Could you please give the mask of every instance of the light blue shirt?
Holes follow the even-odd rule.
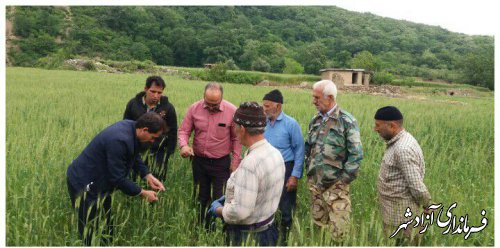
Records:
[[[271,145],[279,150],[285,162],[294,161],[294,166],[291,175],[297,178],[301,178],[302,176],[304,156],[304,142],[300,126],[296,120],[282,112],[281,112],[272,126],[269,119],[267,119],[267,123],[264,135],[266,139]]]

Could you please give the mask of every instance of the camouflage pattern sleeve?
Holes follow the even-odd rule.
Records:
[[[357,122],[354,118],[350,118],[346,121],[347,125],[345,132],[346,138],[347,159],[344,165],[344,170],[342,174],[342,179],[345,183],[349,183],[353,181],[357,176],[360,165],[363,158],[363,153],[359,127]]]

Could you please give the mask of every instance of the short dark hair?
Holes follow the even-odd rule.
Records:
[[[153,83],[159,86],[163,89],[167,86],[166,85],[163,79],[159,76],[150,76],[146,79],[146,83],[145,87],[148,88],[150,88],[151,87]]]
[[[160,131],[164,133],[168,131],[168,127],[167,127],[165,122],[161,116],[157,113],[153,112],[148,112],[144,114],[136,121],[135,125],[135,129],[147,127],[149,131],[147,132],[152,133],[156,133]]]

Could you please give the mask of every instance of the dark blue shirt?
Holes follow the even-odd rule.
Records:
[[[278,116],[273,125],[272,125],[268,118],[265,133],[265,137],[271,145],[279,150],[282,155],[285,162],[294,161],[294,166],[291,175],[297,178],[301,178],[303,169],[304,153],[304,141],[300,127],[296,120],[282,112]]]
[[[72,162],[67,171],[67,175],[70,183],[78,191],[85,190],[90,183],[90,192],[95,194],[111,192],[117,188],[126,194],[132,196],[138,195],[141,191],[141,188],[129,179],[129,173],[132,168],[140,173],[141,177],[146,176],[149,172],[148,168],[141,159],[139,151],[139,142],[136,137],[135,121],[127,120],[122,120],[108,127],[102,131],[93,139],[76,159]]]

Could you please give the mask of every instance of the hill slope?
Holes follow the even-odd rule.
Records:
[[[161,65],[190,66],[201,66],[205,63],[227,62],[234,68],[263,71],[280,72],[287,71],[317,74],[319,69],[327,67],[360,67],[375,71],[387,71],[394,74],[464,82],[493,88],[493,36],[471,36],[451,32],[441,28],[376,16],[372,14],[352,12],[332,6],[310,7],[303,6],[287,7],[282,6],[220,7],[215,6],[135,7],[23,7],[17,6],[10,16],[15,36],[21,39],[13,42],[18,49],[11,49],[8,54],[11,65],[24,66],[42,65],[57,59],[76,56],[98,57],[116,60],[150,60]],[[38,60],[50,56],[44,60]]]

